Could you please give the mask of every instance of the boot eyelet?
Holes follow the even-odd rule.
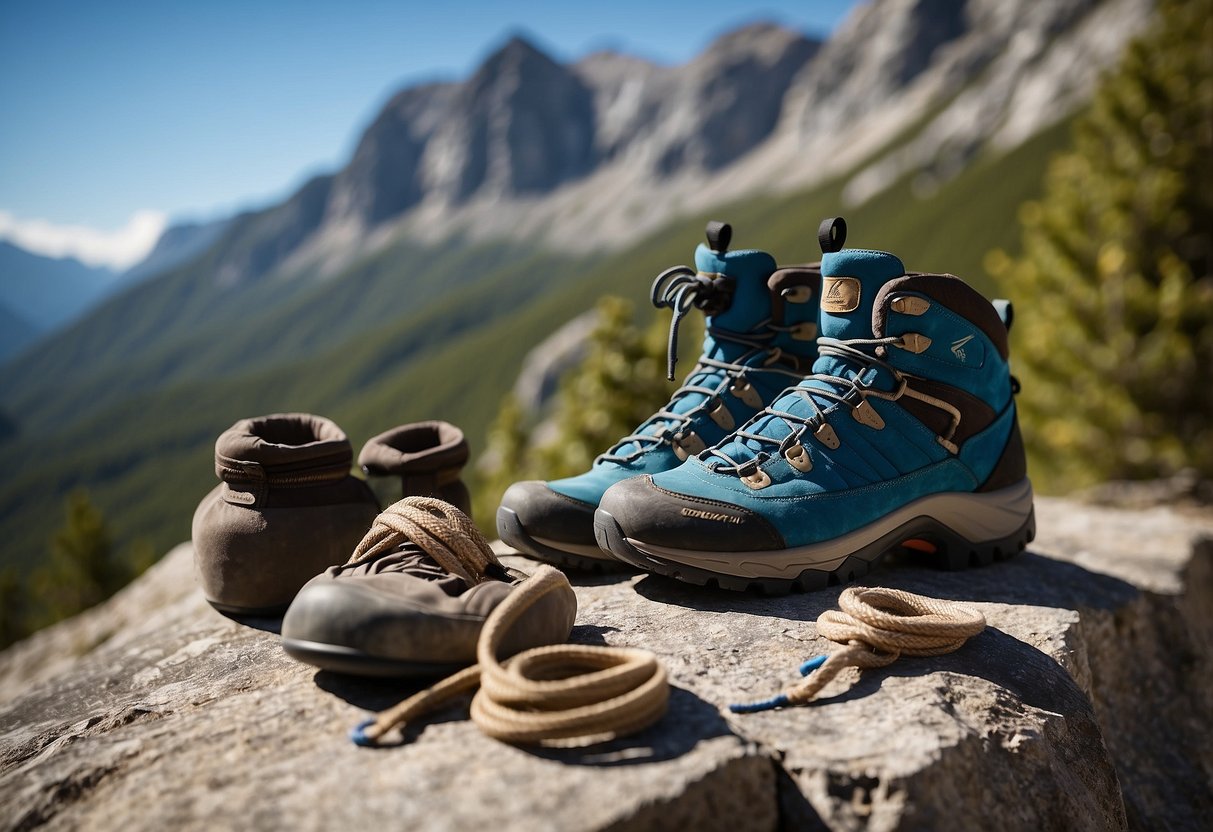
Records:
[[[709,412],[709,416],[714,423],[726,431],[732,431],[735,427],[736,423],[734,418],[722,399],[715,399],[715,405]]]
[[[928,311],[931,305],[928,300],[915,296],[902,296],[892,299],[890,306],[893,312],[914,316],[919,316]]]
[[[859,404],[852,408],[851,412],[854,419],[861,424],[876,430],[882,430],[885,426],[885,422],[880,415],[866,399],[862,399]]]
[[[840,447],[840,441],[833,427],[827,422],[823,422],[814,432],[815,438],[828,448],[833,449]]]
[[[785,459],[791,467],[801,472],[807,472],[812,470],[812,461],[810,456],[806,449],[798,442],[789,447],[784,454]]]
[[[732,383],[730,387],[730,393],[734,396],[742,401],[747,407],[757,410],[762,408],[763,404],[761,396],[752,384],[747,380],[743,378],[737,378]]]
[[[813,291],[811,286],[804,285],[800,285],[783,289],[779,294],[787,303],[801,304],[806,303],[812,299]]]
[[[933,340],[924,335],[916,333],[905,333],[892,345],[912,353],[920,354],[930,347]]]
[[[800,341],[811,341],[817,338],[818,330],[816,323],[807,322],[794,325],[791,331],[791,336],[793,340]]]
[[[742,482],[751,489],[755,490],[759,490],[770,485],[772,481],[769,475],[763,469],[758,469],[753,474],[741,477]]]
[[[687,433],[679,433],[671,437],[671,444],[676,456],[684,462],[689,456],[695,455],[706,449],[706,444],[694,431]]]

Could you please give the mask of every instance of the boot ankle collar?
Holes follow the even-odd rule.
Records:
[[[425,421],[396,427],[370,439],[361,450],[358,462],[369,476],[398,476],[407,482],[414,478],[441,485],[456,481],[469,457],[469,450],[463,432],[452,424],[442,421]]]
[[[353,458],[352,449],[346,434],[332,421],[315,415],[289,412],[241,420],[219,436],[215,446],[216,474],[226,482],[264,482],[268,484],[316,484],[347,476]]]

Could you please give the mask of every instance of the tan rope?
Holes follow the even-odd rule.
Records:
[[[839,597],[840,611],[827,610],[816,620],[819,635],[844,646],[829,655],[806,662],[801,668],[807,677],[803,682],[770,699],[754,703],[729,706],[734,712],[743,713],[809,702],[846,667],[873,668],[887,666],[901,655],[920,656],[940,655],[956,650],[985,627],[985,617],[978,611],[965,605],[893,589],[849,587]]]
[[[497,658],[502,642],[520,616],[550,592],[571,589],[563,572],[542,564],[488,616],[477,645],[478,664],[461,671],[416,694],[355,728],[350,737],[358,744],[373,745],[394,728],[402,727],[452,698],[480,687],[471,704],[471,719],[487,735],[511,743],[557,746],[583,746],[632,734],[656,722],[666,712],[669,688],[665,669],[653,654],[639,649],[562,644],[529,649],[501,663]],[[380,525],[398,534],[402,517],[426,529],[433,540],[415,541],[445,566],[426,545],[454,558],[494,557],[486,542],[471,523],[439,527],[417,518],[413,512],[394,511],[404,503],[415,503],[419,498],[411,498],[383,512],[351,561],[381,550],[388,533],[378,529]],[[444,503],[446,516],[466,516]],[[476,563],[461,563],[461,575]]]
[[[461,578],[471,586],[485,581],[488,568],[499,563],[487,542],[468,516],[451,504],[430,497],[409,497],[390,506],[377,516],[371,528],[357,546],[347,565],[361,563],[411,540],[447,571]]]

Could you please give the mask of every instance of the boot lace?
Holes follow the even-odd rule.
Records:
[[[778,334],[768,318],[756,325],[751,332],[741,333],[709,324],[705,331],[718,343],[731,343],[748,349],[732,363],[701,356],[684,383],[672,395],[670,400],[632,433],[620,439],[606,452],[598,456],[595,461],[626,463],[661,445],[679,442],[695,417],[709,407],[719,406],[722,396],[734,381],[743,381],[749,373],[775,373],[799,380],[803,374],[777,365],[783,355],[782,350],[767,344]],[[667,346],[667,377],[673,381],[677,359],[678,332],[681,322],[692,309],[699,309],[708,314],[728,301],[733,290],[730,279],[710,278],[686,266],[675,266],[660,273],[652,284],[650,297],[655,308],[670,308],[673,312]],[[705,400],[684,412],[673,412],[673,406],[688,395],[701,395]],[[630,445],[636,446],[630,452],[621,451]]]
[[[455,506],[435,498],[414,496],[406,498],[390,506],[379,514],[349,560],[334,570],[337,575],[344,573],[363,575],[401,572],[423,580],[449,583],[452,576],[461,580],[465,586],[443,587],[447,592],[453,594],[487,580],[513,580],[479,534],[471,520]]]
[[[840,358],[856,371],[849,377],[826,373],[816,373],[806,376],[802,384],[785,390],[773,403],[725,441],[730,444],[735,443],[754,455],[739,460],[719,447],[709,449],[708,454],[721,460],[709,466],[715,472],[749,476],[772,455],[760,449],[764,445],[775,446],[775,453],[784,453],[810,433],[814,433],[826,424],[826,413],[835,408],[830,402],[855,409],[864,404],[867,394],[894,400],[906,392],[906,377],[887,362],[866,351],[885,346],[895,346],[902,340],[896,336],[877,339],[838,339],[821,336],[817,341],[819,356]],[[888,372],[899,385],[892,393],[864,384],[861,380],[870,368],[879,368]],[[801,415],[779,407],[789,407],[798,402],[788,400],[795,397],[809,403],[808,415]],[[790,431],[780,439],[766,434],[766,428],[781,421]],[[813,386],[804,386],[810,382],[819,382]],[[757,448],[747,446],[753,442]]]

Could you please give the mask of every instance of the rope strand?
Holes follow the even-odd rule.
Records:
[[[390,506],[377,516],[371,528],[358,545],[346,566],[351,566],[374,558],[404,543],[413,542],[442,567],[472,586],[484,581],[488,568],[500,564],[490,546],[467,515],[451,504],[434,498],[417,496],[404,499]]]
[[[818,656],[800,665],[804,681],[769,699],[728,706],[733,713],[749,713],[791,705],[807,704],[846,667],[865,669],[887,666],[901,656],[934,656],[952,652],[985,628],[985,618],[979,611],[961,604],[893,589],[849,587],[838,597],[841,611],[827,610],[816,620],[819,635],[844,646],[827,656]]]
[[[640,649],[564,644],[532,648],[499,663],[497,656],[503,640],[521,616],[550,592],[572,590],[563,572],[542,564],[488,616],[477,644],[478,663],[445,679],[355,727],[350,735],[355,744],[372,746],[394,728],[401,728],[455,697],[477,689],[470,708],[471,719],[487,735],[506,742],[571,747],[590,745],[638,732],[659,720],[666,710],[669,692],[666,671],[654,654]],[[487,543],[461,512],[443,503],[422,508],[419,498],[410,498],[387,509],[355,552],[354,561],[381,549],[391,534],[408,525],[410,537],[429,553],[460,559],[460,574],[476,571],[485,552],[496,563]],[[440,522],[432,523],[418,516],[413,506]],[[418,527],[425,527],[424,539],[412,538]],[[428,512],[436,509],[443,512],[441,519]]]

